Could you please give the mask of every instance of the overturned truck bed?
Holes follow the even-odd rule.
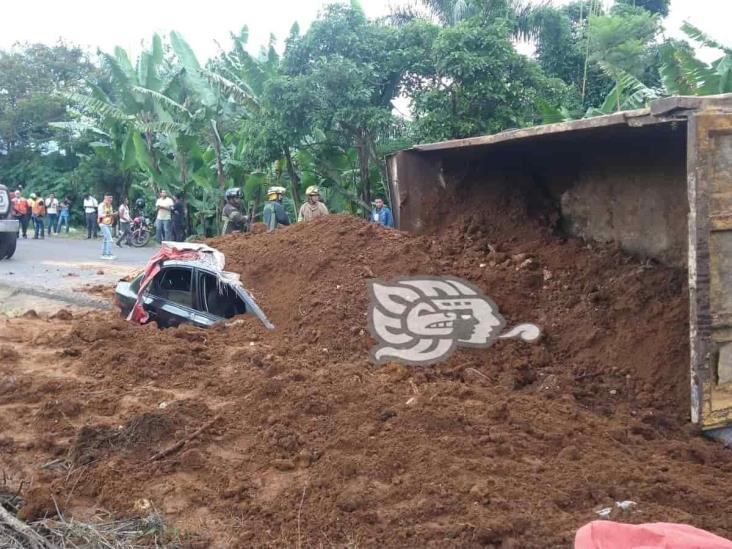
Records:
[[[505,193],[524,192],[529,204],[529,214],[552,224],[558,232],[600,242],[613,242],[631,253],[681,268],[688,272],[691,403],[691,419],[710,434],[732,441],[732,94],[706,97],[674,97],[655,101],[649,108],[594,118],[504,132],[500,134],[417,146],[388,157],[389,189],[397,227],[424,234],[443,226],[467,208],[480,208],[481,201],[496,201]]]

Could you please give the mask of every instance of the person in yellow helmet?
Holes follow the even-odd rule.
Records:
[[[290,221],[282,203],[283,196],[286,189],[279,186],[273,186],[268,189],[267,194],[267,201],[264,206],[263,213],[263,220],[266,226],[268,232],[272,231],[280,225],[289,225]]]
[[[327,207],[319,200],[319,188],[316,186],[309,186],[306,191],[308,199],[300,208],[298,218],[298,222],[311,220],[329,214]]]

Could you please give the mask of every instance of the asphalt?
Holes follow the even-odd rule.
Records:
[[[148,260],[158,249],[157,244],[143,248],[119,247],[112,245],[116,260],[101,260],[101,239],[90,240],[47,236],[44,240],[20,239],[13,259],[0,261],[0,313],[12,314],[33,308],[40,312],[50,312],[62,306],[104,308],[109,306],[109,300],[100,295],[98,291],[87,291],[94,287],[114,285],[119,279],[143,268]]]

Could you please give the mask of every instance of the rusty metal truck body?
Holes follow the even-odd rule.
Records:
[[[732,440],[732,94],[706,97],[675,97],[654,101],[649,108],[593,118],[503,132],[499,134],[417,146],[388,156],[389,193],[396,224],[400,229],[425,233],[435,228],[435,218],[448,214],[463,198],[459,195],[475,185],[529,186],[555,205],[563,230],[572,235],[601,242],[614,242],[629,252],[688,270],[690,315],[691,420],[708,432]]]

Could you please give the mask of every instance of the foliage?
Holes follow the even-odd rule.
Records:
[[[540,22],[536,43],[536,57],[540,66],[547,75],[559,78],[573,88],[578,100],[573,104],[567,104],[567,108],[579,114],[588,107],[601,103],[612,86],[612,82],[596,63],[589,63],[589,54],[587,38],[590,12],[586,0],[579,0],[559,8],[547,7],[540,11],[535,16]]]
[[[317,185],[330,210],[366,214],[376,194],[387,194],[384,155],[417,142],[466,137],[534,124],[640,107],[657,96],[672,93],[702,94],[732,91],[732,57],[729,49],[689,24],[684,28],[691,40],[720,50],[723,56],[710,66],[698,60],[688,43],[657,40],[661,19],[669,8],[666,0],[620,0],[607,12],[599,0],[577,0],[565,6],[515,0],[413,0],[416,7],[380,21],[367,18],[356,2],[327,5],[305,33],[294,25],[281,50],[273,37],[257,54],[250,51],[247,26],[231,36],[231,43],[208,62],[201,60],[180,33],[153,37],[135,60],[120,48],[91,57],[73,46],[24,45],[0,54],[0,180],[41,193],[53,192],[79,200],[86,192],[152,200],[158,189],[185,194],[190,231],[200,234],[217,234],[225,188],[241,186],[249,213],[259,217],[268,185],[288,187],[286,206],[292,216],[303,200],[306,186]],[[517,53],[515,40],[531,39],[536,45],[535,60]]]
[[[632,6],[642,8],[650,12],[650,13],[664,17],[668,16],[671,0],[617,0],[618,4],[623,4]]]
[[[509,28],[504,21],[489,23],[474,17],[455,26],[441,29],[431,45],[428,70],[419,75],[418,84],[408,91],[412,97],[416,131],[419,140],[432,141],[494,132],[535,123],[540,119],[536,103],[539,98],[551,104],[561,103],[568,95],[567,86],[559,80],[546,77],[535,63],[517,53],[512,45]]]

